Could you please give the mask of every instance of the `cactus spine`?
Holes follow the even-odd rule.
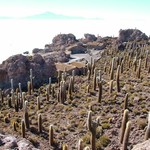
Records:
[[[148,124],[145,134],[145,140],[148,140],[150,137],[150,111],[148,114]]]
[[[123,141],[123,139],[126,127],[126,124],[128,120],[128,110],[126,108],[124,111],[122,122],[121,129],[120,142],[121,144]]]
[[[124,135],[123,142],[123,146],[122,150],[127,150],[128,143],[129,139],[129,136],[131,128],[131,121],[128,121],[126,125],[125,134]]]

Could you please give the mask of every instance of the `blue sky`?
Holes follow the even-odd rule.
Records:
[[[8,16],[19,17],[32,15],[50,11],[59,14],[67,15],[72,16],[94,17],[97,17],[107,19],[111,18],[126,19],[147,19],[150,15],[150,8],[149,10],[150,4],[150,0],[0,0],[0,16]]]

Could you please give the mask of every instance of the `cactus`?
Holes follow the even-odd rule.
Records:
[[[26,128],[29,129],[30,127],[29,121],[28,108],[28,101],[25,101],[25,106],[24,119]]]
[[[94,71],[93,82],[93,89],[95,92],[96,88],[96,73],[97,69],[95,67]]]
[[[99,81],[102,81],[102,72],[103,71],[99,70]]]
[[[14,120],[13,125],[14,132],[15,131],[17,131],[16,126],[16,122]]]
[[[11,97],[10,99],[9,95],[7,95],[8,107],[11,108],[12,106],[11,101]]]
[[[37,110],[40,110],[40,97],[38,95],[37,100]]]
[[[72,98],[72,87],[73,81],[72,83],[73,79],[71,76],[68,89],[69,100],[70,99]]]
[[[74,92],[74,88],[75,76],[75,70],[73,70],[72,73],[72,92]]]
[[[60,86],[60,94],[59,92],[60,97],[59,98],[61,103],[63,104],[66,100],[66,85],[65,81],[61,81]]]
[[[41,133],[42,133],[42,118],[40,112],[38,115],[38,132]]]
[[[13,83],[13,79],[11,79],[10,83],[11,81],[11,90],[15,89],[14,88]]]
[[[49,101],[49,99],[50,95],[48,85],[46,88],[46,100]]]
[[[107,62],[105,62],[104,67],[104,72],[108,71],[107,70]]]
[[[62,149],[63,150],[69,150],[68,147],[68,145],[67,144],[63,144]]]
[[[138,78],[142,77],[140,76],[141,72],[141,60],[140,58],[139,63],[137,73],[137,78]]]
[[[148,64],[148,51],[147,51],[145,59],[145,66],[144,64],[145,70],[147,68]]]
[[[24,139],[25,137],[25,121],[23,119],[21,122],[21,134]]]
[[[21,83],[19,83],[19,90],[20,96],[22,99],[22,92]]]
[[[90,85],[88,83],[87,88],[87,93],[90,93]]]
[[[119,76],[120,72],[120,64],[117,69],[116,76],[116,80],[117,88],[117,92],[120,92],[120,78],[119,80],[120,74]]]
[[[128,105],[128,93],[126,93],[124,103],[124,110],[127,109]]]
[[[134,70],[136,73],[137,67],[137,56],[136,56],[133,61]]]
[[[12,106],[15,107],[15,101],[14,90],[11,90],[11,98]]]
[[[123,139],[126,127],[126,124],[128,120],[128,112],[129,112],[126,108],[124,111],[122,122],[121,129],[120,142],[121,144],[123,141]]]
[[[92,111],[89,111],[88,114],[87,123],[87,127],[88,129],[91,133],[91,142],[92,150],[96,150],[96,133],[97,123],[96,122],[92,122]]]
[[[49,130],[49,145],[52,146],[54,145],[54,140],[53,129],[53,125],[50,125]]]
[[[30,79],[31,87],[31,91],[34,92],[33,79],[33,72],[31,68],[30,70]]]
[[[122,74],[123,72],[124,59],[121,61],[121,65],[120,68]]]
[[[113,80],[114,76],[114,64],[115,58],[112,59],[110,74],[110,80]]]
[[[31,95],[31,82],[29,80],[27,84],[28,90],[28,95]]]
[[[52,96],[54,99],[55,95],[55,86],[52,86]]]
[[[58,84],[60,87],[61,77],[61,73],[59,69],[57,77]]]
[[[87,146],[83,149],[85,150],[89,150],[91,149]]]
[[[49,94],[51,94],[52,93],[51,88],[52,87],[51,83],[52,81],[51,80],[51,76],[49,79],[48,90],[49,90]]]
[[[109,93],[110,95],[113,91],[113,81],[112,79],[109,83]]]
[[[126,127],[123,140],[123,145],[122,150],[127,150],[128,143],[129,139],[129,136],[131,128],[131,121],[128,121],[126,125]]]
[[[100,80],[98,83],[98,90],[99,88],[98,93],[98,101],[100,104],[102,97],[102,82]]]
[[[148,124],[145,134],[145,140],[148,140],[150,137],[150,111],[148,114]]]
[[[78,146],[78,150],[83,150],[83,140],[81,139],[79,139]]]

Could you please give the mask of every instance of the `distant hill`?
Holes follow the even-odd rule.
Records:
[[[86,19],[86,18],[78,16],[67,16],[65,15],[57,14],[50,12],[45,12],[45,13],[33,15],[31,16],[24,17],[21,19]]]

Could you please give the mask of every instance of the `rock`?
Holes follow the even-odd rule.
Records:
[[[97,40],[96,36],[93,34],[86,33],[85,35],[84,33],[85,41],[88,42],[92,42]]]
[[[36,148],[35,149],[31,142],[25,139],[22,139],[24,140],[20,140],[17,144],[18,144],[18,149],[21,150],[40,150]]]
[[[35,47],[32,51],[33,54],[45,52],[44,51],[43,49],[36,48]]]
[[[122,30],[122,28],[119,32],[119,34],[118,41],[122,42],[135,41],[133,40],[139,41],[144,40],[148,40],[148,36],[144,33],[137,29],[130,29]]]
[[[18,87],[18,83],[21,83],[23,88],[27,86],[27,82],[31,79],[29,79],[29,73],[31,68],[33,70],[34,82],[34,86],[39,86],[43,83],[47,81],[49,77],[53,77],[56,71],[56,69],[53,61],[50,62],[52,63],[47,63],[43,58],[41,55],[37,54],[33,55],[32,58],[19,54],[10,57],[2,63],[0,70],[0,76],[3,77],[3,81],[0,85],[0,88],[5,88],[5,89],[10,87],[10,80],[13,79],[15,88]]]
[[[85,53],[87,49],[85,49],[87,48],[80,45],[73,45],[75,46],[71,46],[67,48],[67,51],[71,52],[71,54],[76,54]]]
[[[3,144],[4,144],[4,148],[7,149],[15,149],[13,148],[17,147],[17,140],[14,136],[8,135],[7,136],[3,136],[2,135],[3,139],[1,139]]]
[[[150,150],[150,139],[148,140],[145,141],[145,142],[135,145],[132,150]]]
[[[53,38],[52,43],[55,45],[65,45],[68,44],[66,45],[70,44],[69,45],[72,44],[76,43],[77,42],[76,37],[72,34],[59,34]]]

